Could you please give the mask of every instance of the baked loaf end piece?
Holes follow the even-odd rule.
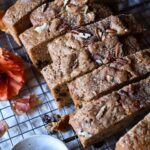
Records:
[[[29,16],[31,12],[46,1],[47,0],[29,0],[31,1],[23,0],[17,0],[17,2],[7,10],[5,16],[4,14],[3,21],[4,23],[8,29],[10,33],[18,44],[21,45],[21,42],[19,38],[19,34],[20,34],[25,31],[25,30],[31,26],[31,24]]]
[[[142,114],[146,111],[150,109],[150,77],[146,79],[136,83],[126,86],[118,91],[114,92],[110,94],[88,103],[87,103],[80,109],[75,112],[75,114],[70,117],[70,121],[69,121],[71,125],[77,134],[83,146],[86,147],[91,145],[97,142],[101,141],[122,129],[126,128],[130,123],[134,121],[136,117]],[[140,138],[142,138],[141,135]],[[129,149],[124,149],[127,150]]]
[[[146,117],[130,130],[121,138],[120,139],[117,143],[116,146],[116,150],[150,150],[150,112]]]
[[[67,104],[71,102],[70,99],[71,99],[67,85],[68,82],[71,81],[77,77],[82,75],[96,68],[96,64],[93,62],[89,56],[89,55],[86,50],[80,50],[82,51],[70,49],[64,49],[62,45],[60,45],[56,44],[54,49],[53,50],[54,53],[53,54],[52,58],[54,62],[50,65],[42,69],[42,71],[41,71],[48,85],[58,104],[59,108],[60,108],[67,105]]]
[[[118,89],[124,85],[131,83],[134,80],[141,78],[146,75],[150,72],[150,49],[148,49],[135,53],[134,55],[130,55],[116,60],[115,62],[105,65],[104,65],[93,71],[92,72],[82,76],[69,83],[68,86],[71,96],[74,102],[77,107],[81,106],[85,103],[92,100],[94,98],[96,98],[102,96],[111,92]]]
[[[47,46],[48,42],[58,36],[65,33],[68,29],[69,28],[68,25],[64,24],[65,23],[61,20],[56,18],[50,24],[46,23],[42,23],[44,24],[40,26],[36,26],[31,28],[27,30],[19,36],[28,53],[34,65],[40,70],[45,66],[51,62],[51,59],[49,53],[48,55]]]

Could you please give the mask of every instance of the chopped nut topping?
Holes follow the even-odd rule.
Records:
[[[112,76],[108,75],[107,74],[106,78],[108,82],[112,82],[114,78]]]
[[[96,117],[98,120],[103,117],[107,109],[107,107],[108,106],[104,105],[100,108],[100,110],[96,116]]]
[[[86,33],[79,33],[79,37],[86,39],[87,39],[92,36],[90,35],[92,34]]]
[[[77,68],[79,64],[79,63],[77,58],[74,62],[73,67],[71,68],[76,69]]]
[[[69,2],[71,0],[64,0],[64,6],[66,6]]]
[[[42,12],[45,12],[48,7],[49,3],[48,2],[42,5]]]
[[[82,137],[90,138],[92,135],[89,133],[85,131],[83,131],[79,129],[78,131],[77,131],[79,136],[84,136]]]
[[[46,23],[45,23],[41,26],[39,26],[34,29],[36,32],[40,33],[44,31],[44,30],[48,30],[49,29],[49,25]]]
[[[86,7],[83,7],[84,14],[86,14],[88,10],[88,6],[84,6]]]
[[[70,4],[66,6],[66,11],[70,13],[74,13],[72,14],[77,13],[78,13],[78,10],[79,8],[72,4]]]
[[[112,29],[106,29],[106,32],[109,33],[116,33],[116,30]]]
[[[122,56],[123,52],[122,46],[124,46],[119,43],[117,43],[115,47],[115,56],[118,57]]]
[[[95,30],[97,37],[98,35],[99,40],[101,40],[103,33],[97,28],[96,27],[96,32]]]
[[[102,37],[102,33],[99,29],[98,31],[98,34],[101,39]]]
[[[72,30],[72,34],[73,33],[79,37],[85,39],[87,39],[92,36],[90,35],[92,34],[88,33],[81,32],[74,30]]]
[[[104,63],[102,61],[98,59],[97,61],[96,59],[96,63],[98,63],[100,65]]]
[[[91,92],[94,94],[95,97],[97,95],[95,91]]]

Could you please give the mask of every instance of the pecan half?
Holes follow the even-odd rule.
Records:
[[[35,28],[34,30],[39,33],[43,32],[44,30],[48,30],[49,29],[49,25],[46,23],[44,23],[44,24]]]
[[[97,121],[98,120],[103,117],[106,111],[107,111],[107,107],[108,106],[104,105],[100,108],[100,110],[96,116]]]
[[[71,0],[64,0],[64,6],[66,6],[69,2]]]
[[[75,34],[79,37],[85,39],[87,39],[91,37],[92,35],[90,33],[82,32],[75,30],[70,31],[74,34]]]

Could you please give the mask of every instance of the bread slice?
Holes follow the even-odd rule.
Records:
[[[32,23],[34,26],[41,25],[42,25],[43,22],[50,22],[52,19],[62,17],[60,18],[64,18],[64,20],[73,26],[78,26],[78,24],[81,25],[84,21],[85,23],[83,24],[87,24],[92,22],[93,21],[98,21],[99,19],[107,17],[112,14],[109,8],[104,6],[101,4],[92,3],[92,4],[87,1],[79,1],[69,0],[67,4],[65,6],[65,1],[63,0],[56,0],[53,2],[44,4],[36,9],[37,10],[33,11],[30,17],[30,19]],[[87,19],[87,15],[92,19]],[[65,17],[68,16],[67,18]],[[74,20],[69,20],[72,19]]]
[[[75,27],[79,27],[82,25],[88,24],[96,20],[95,12],[100,12],[102,18],[107,16],[111,14],[112,13],[107,10],[109,9],[103,9],[105,8],[100,5],[97,5],[97,7],[94,7],[94,5],[90,6],[95,10],[98,10],[96,11],[90,10],[90,8],[88,8],[88,5],[86,5],[80,9],[79,6],[72,5],[67,7],[67,10],[58,17],[54,19],[50,22],[46,22],[39,26],[30,28],[20,35],[20,38],[22,42],[26,48],[32,61],[34,65],[40,69],[42,69],[45,65],[46,63],[43,64],[39,66],[36,64],[39,64],[39,61],[46,62],[50,63],[49,62],[51,61],[48,61],[48,56],[50,60],[50,57],[46,54],[48,53],[47,48],[47,43],[57,37],[65,33]],[[41,28],[43,29],[45,26],[46,30],[40,30],[40,32],[35,32],[38,30],[35,30]],[[46,58],[44,57],[47,56]],[[41,54],[42,52],[42,56]]]
[[[70,32],[62,36],[67,40],[64,40],[64,45],[66,45],[68,47],[76,49],[80,49],[84,47],[88,47],[89,45],[99,41],[106,42],[104,41],[110,37],[119,36],[121,36],[127,34],[135,34],[144,31],[145,29],[137,23],[135,18],[131,15],[121,15],[117,16],[111,16],[104,19],[95,23],[85,26],[81,27],[78,29],[71,30]],[[136,29],[135,25],[132,27],[133,22],[135,24],[138,24]]]
[[[116,146],[116,150],[150,150],[150,112],[145,118],[136,125],[130,130],[122,137],[120,139],[117,143]]]
[[[103,65],[99,63],[98,64],[98,59],[94,60],[90,54],[88,49],[84,49],[78,50],[72,49],[63,45],[65,40],[63,36],[53,41],[48,44],[48,49],[51,56],[52,60],[54,63],[50,66],[43,69],[42,73],[44,76],[55,98],[63,106],[67,105],[66,101],[70,102],[70,98],[71,99],[67,85],[67,83],[80,76],[86,73],[90,72],[94,69],[99,65]],[[123,52],[125,51],[126,52],[121,54],[123,55],[115,55],[113,49],[112,49],[116,43],[114,44],[113,42],[111,43],[108,42],[109,46],[105,49],[101,49],[101,41],[99,47],[100,48],[96,47],[97,53],[96,51],[97,55],[99,49],[99,53],[104,54],[104,60],[107,59],[107,55],[105,57],[105,52],[106,54],[109,52],[110,53],[110,57],[109,61],[104,61],[103,63],[105,64],[118,58],[135,52],[140,50],[139,46],[135,41],[137,40],[131,36],[126,36],[128,37],[124,37],[124,40],[122,39],[123,42],[119,44],[122,46],[122,50]],[[133,40],[135,45],[130,44]],[[115,40],[117,40],[116,37]],[[111,40],[112,42],[112,37]]]
[[[86,147],[103,140],[107,137],[108,137],[118,132],[122,129],[126,128],[130,123],[134,121],[136,117],[142,114],[150,109],[150,76],[146,79],[141,81],[124,87],[118,91],[114,92],[110,94],[100,98],[87,103],[80,109],[75,112],[75,114],[70,117],[70,123],[73,128],[78,136],[83,146]]]
[[[72,98],[74,102],[77,107],[81,107],[83,105],[87,102],[90,101],[95,98],[100,97],[113,91],[118,89],[123,86],[128,84],[140,78],[141,78],[150,73],[150,49],[148,49],[136,53],[116,60],[116,61],[106,65],[104,65],[93,71],[92,72],[85,75],[76,79],[70,83],[68,85],[69,90]]]
[[[64,10],[64,0],[56,0],[52,2],[48,2],[42,5],[32,12],[30,16],[30,20],[33,26],[36,26],[41,25],[45,22],[49,22],[55,18],[57,18]]]
[[[30,18],[29,17],[31,12],[39,6],[43,4],[46,0],[29,0],[31,1],[23,0],[17,0],[17,2],[7,10],[5,16],[4,14],[3,21],[4,23],[8,29],[8,30],[18,44],[21,45],[21,42],[19,38],[19,34],[20,34],[25,31],[25,30],[31,26]]]
[[[43,25],[42,26],[38,26],[30,28],[20,35],[20,38],[27,51],[27,52],[33,63],[36,67],[40,70],[45,66],[51,62],[51,59],[49,53],[48,55],[47,47],[47,43],[51,40],[52,40],[56,37],[62,34],[66,33],[69,27],[63,21],[63,20],[55,18],[51,23],[43,23]]]
[[[55,60],[52,64],[47,66],[43,68],[41,72],[45,79],[50,89],[58,104],[58,107],[61,108],[69,104],[71,99],[66,83],[74,79],[79,76],[84,75],[84,74],[89,72],[96,68],[96,64],[93,62],[89,56],[89,55],[86,50],[81,50],[65,49],[64,50],[62,46],[58,46],[57,49],[52,49],[56,52],[55,53],[53,56],[53,60]]]

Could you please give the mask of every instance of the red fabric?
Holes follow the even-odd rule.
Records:
[[[13,98],[14,96],[18,95],[18,94],[20,90],[23,86],[25,82],[25,71],[24,67],[23,62],[20,57],[19,57],[8,51],[4,49],[0,48],[0,100],[4,100]]]

